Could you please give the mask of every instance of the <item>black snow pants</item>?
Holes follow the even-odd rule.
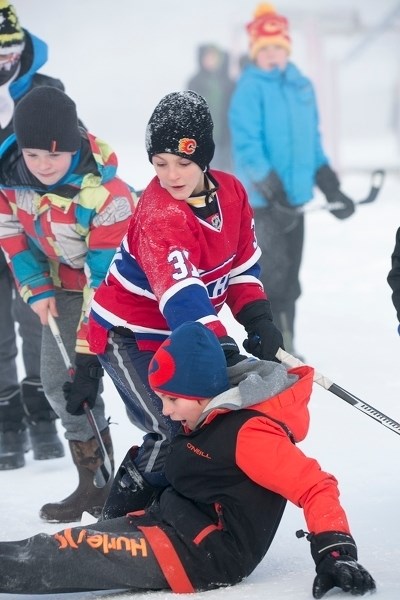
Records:
[[[171,589],[166,580],[150,547],[141,531],[126,516],[88,526],[65,529],[53,535],[39,534],[21,541],[0,543],[0,593],[31,594],[44,594],[98,590],[116,590],[123,589],[152,590]]]
[[[261,267],[261,280],[270,301],[275,324],[281,330],[284,340],[285,349],[291,354],[294,349],[294,336],[295,304],[301,293],[299,275],[302,258],[304,239],[304,216],[294,211],[283,212],[277,208],[255,208],[255,227],[257,240],[262,253],[259,263]]]

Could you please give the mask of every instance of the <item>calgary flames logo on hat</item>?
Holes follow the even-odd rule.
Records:
[[[195,139],[189,138],[181,138],[178,143],[178,152],[190,155],[194,153],[196,149],[197,145],[197,143]]]

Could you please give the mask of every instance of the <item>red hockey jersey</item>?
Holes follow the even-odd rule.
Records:
[[[170,332],[185,321],[199,321],[214,330],[217,336],[227,335],[225,328],[217,316],[226,301],[234,316],[249,302],[266,298],[259,276],[258,259],[261,253],[255,237],[253,212],[243,186],[234,176],[218,171],[211,171],[212,180],[218,184],[216,195],[218,211],[211,221],[200,218],[187,202],[175,199],[161,187],[158,178],[153,179],[141,196],[134,216],[131,220],[128,232],[113,260],[105,280],[98,289],[92,302],[89,335],[91,351],[98,353],[104,353],[108,329],[114,326],[123,326],[135,333],[139,348],[155,350]]]

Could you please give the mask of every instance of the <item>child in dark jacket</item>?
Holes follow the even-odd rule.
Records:
[[[199,322],[187,322],[174,330],[155,353],[149,368],[149,383],[162,401],[164,415],[183,425],[171,443],[166,462],[166,474],[170,484],[148,506],[125,516],[58,532],[54,535],[41,534],[23,541],[0,543],[0,593],[51,593],[109,589],[168,590],[183,593],[212,589],[237,583],[252,573],[267,552],[278,528],[287,499],[303,509],[317,573],[313,586],[313,596],[318,599],[335,586],[358,596],[375,589],[374,579],[357,561],[357,549],[344,511],[340,504],[337,480],[322,470],[316,460],[307,457],[294,445],[307,434],[309,418],[307,406],[312,389],[313,369],[307,366],[289,370],[275,362],[247,359],[227,369],[224,354],[215,334]],[[124,467],[118,473],[109,500],[125,494],[128,509],[130,481],[146,485],[128,454]]]
[[[400,227],[396,233],[395,246],[391,258],[391,268],[388,275],[387,280],[392,290],[392,301],[397,314],[397,318],[400,324]],[[400,325],[399,323],[398,328],[399,336],[400,334]]]

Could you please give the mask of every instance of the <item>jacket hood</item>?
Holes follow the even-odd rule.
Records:
[[[33,77],[40,68],[47,62],[48,54],[48,46],[44,41],[24,29],[25,35],[25,47],[21,57],[21,69],[17,78],[10,86],[10,93],[14,100],[16,100],[26,94],[31,87]]]
[[[249,358],[228,369],[229,380],[232,387],[225,392],[217,396],[207,405],[196,426],[211,419],[216,413],[246,409],[253,409],[263,413],[284,424],[291,433],[295,441],[299,441],[304,438],[308,429],[309,419],[307,405],[311,395],[314,369],[307,366],[288,370],[283,364]]]

